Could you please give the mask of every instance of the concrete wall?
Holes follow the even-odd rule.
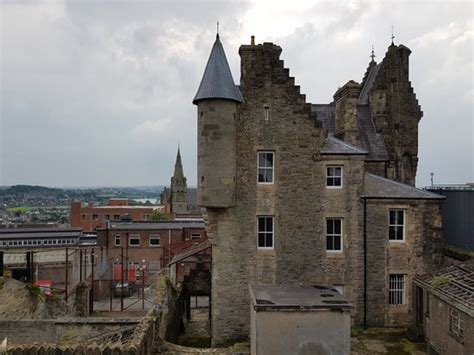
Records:
[[[266,312],[252,312],[252,323],[251,355],[279,355],[294,354],[303,355],[318,354],[322,355],[337,354],[343,355],[350,353],[350,331],[351,321],[349,312],[325,310],[297,312],[290,311]]]

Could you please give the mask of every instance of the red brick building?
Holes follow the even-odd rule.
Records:
[[[205,232],[203,220],[170,220],[166,221],[150,221],[123,223],[111,223],[109,228],[98,229],[97,244],[105,246],[108,261],[111,265],[116,264],[121,264],[122,260],[122,252],[125,265],[134,265],[140,268],[144,264],[147,270],[154,273],[167,266],[174,256],[188,248],[207,239]]]
[[[81,202],[75,202],[71,203],[70,218],[71,227],[78,228],[82,228],[86,232],[90,232],[95,231],[99,228],[106,228],[106,221],[117,222],[127,218],[133,221],[147,221],[155,211],[160,212],[163,210],[163,206],[131,206],[128,199],[119,199],[111,198],[108,205],[100,206],[96,206],[92,203],[84,204]]]

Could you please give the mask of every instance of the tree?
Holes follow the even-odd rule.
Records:
[[[155,221],[160,220],[167,220],[168,218],[168,216],[161,212],[155,211],[150,215],[149,220]]]

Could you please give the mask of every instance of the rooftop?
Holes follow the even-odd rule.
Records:
[[[82,233],[82,229],[78,228],[7,228],[5,229],[0,229],[0,239],[13,239],[36,238],[45,238],[52,237],[50,238],[67,237],[80,237]]]
[[[193,102],[195,104],[202,100],[209,99],[226,99],[235,101],[241,103],[243,99],[239,89],[235,84],[226,57],[223,47],[218,35],[217,35],[206,66],[201,82]]]
[[[444,199],[445,197],[440,195],[419,189],[412,186],[395,181],[372,174],[367,173],[365,177],[364,190],[364,197],[371,198],[375,198],[388,199],[392,198],[401,199]]]
[[[205,228],[204,220],[194,220],[174,220],[152,221],[127,222],[111,223],[110,229],[115,230],[152,230],[167,229],[178,230],[186,228]]]
[[[435,274],[431,274],[416,278],[414,281],[425,288],[438,297],[474,317],[474,265],[472,262],[460,265],[455,265],[448,267],[442,271]]]
[[[334,155],[367,155],[368,151],[355,146],[336,138],[331,134],[329,134],[321,150],[321,154]]]
[[[316,285],[308,287],[295,286],[291,285],[257,285],[255,286],[250,286],[250,292],[253,308],[258,311],[293,310],[297,311],[319,309],[330,309],[349,310],[352,306],[337,290],[329,286]]]

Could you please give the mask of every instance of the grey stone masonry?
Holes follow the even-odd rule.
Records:
[[[352,83],[336,94],[336,110],[341,112],[341,120],[335,120],[336,138],[331,137],[314,111],[280,59],[282,48],[271,43],[253,44],[240,46],[241,68],[240,91],[243,97],[243,103],[221,99],[202,100],[198,104],[198,163],[199,203],[205,210],[206,229],[213,247],[211,336],[213,344],[217,345],[248,337],[250,321],[248,285],[277,284],[308,286],[317,284],[337,286],[354,307],[351,313],[353,324],[363,324],[364,319],[374,325],[406,325],[411,315],[408,306],[411,297],[409,281],[413,276],[440,265],[441,257],[441,226],[438,197],[427,199],[422,195],[412,194],[414,187],[401,184],[397,185],[397,196],[390,199],[390,190],[380,198],[365,198],[367,161],[367,151],[361,148],[357,119],[357,101],[360,94],[360,84]],[[405,274],[404,304],[395,307],[389,304],[389,273]],[[404,210],[404,241],[389,242],[389,209]],[[258,182],[258,152],[273,153],[271,181]],[[271,235],[273,242],[262,249],[258,242],[258,217],[272,217]],[[340,220],[340,246],[327,249],[327,233],[328,218]],[[337,167],[341,177],[341,186],[328,186],[328,167]],[[386,169],[382,161],[376,170],[384,174]],[[368,263],[365,270],[364,255]]]

